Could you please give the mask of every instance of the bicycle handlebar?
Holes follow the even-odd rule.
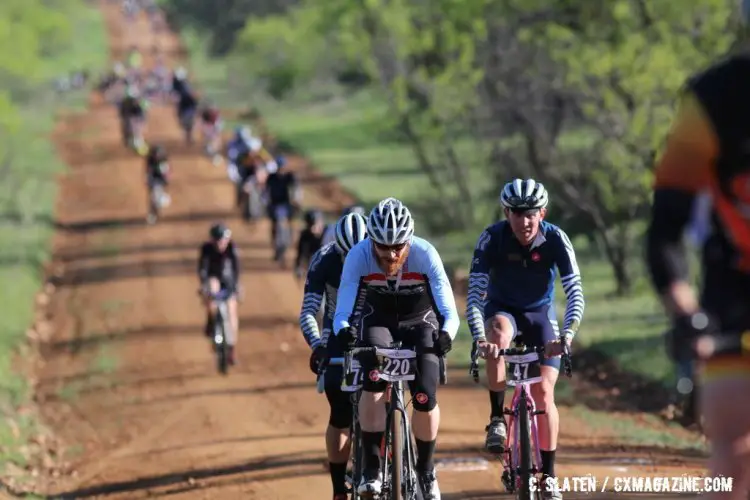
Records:
[[[497,356],[513,356],[534,353],[545,353],[546,346],[525,346],[522,348],[513,347],[515,348],[500,349]],[[561,337],[560,340],[563,345],[563,352],[561,356],[561,361],[564,375],[568,377],[572,377],[572,365],[570,349],[566,342]],[[469,371],[476,384],[479,380],[478,351],[476,345],[472,348],[471,359],[471,363]]]

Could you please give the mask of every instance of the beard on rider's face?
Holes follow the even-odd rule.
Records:
[[[406,246],[399,250],[390,250],[386,251],[378,250],[377,246],[373,245],[373,251],[379,266],[385,273],[388,276],[396,275],[401,267],[402,267],[409,253],[409,247]]]

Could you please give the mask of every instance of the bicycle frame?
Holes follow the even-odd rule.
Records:
[[[544,411],[537,411],[535,403],[530,391],[531,383],[521,383],[515,387],[510,409],[504,409],[504,413],[509,416],[508,429],[508,441],[504,455],[503,465],[504,471],[503,478],[514,482],[514,491],[522,488],[522,465],[521,440],[522,424],[519,417],[525,414],[529,422],[529,428],[533,453],[529,470],[524,472],[534,475],[541,471],[541,456],[539,444],[537,416],[544,413]],[[525,413],[520,409],[525,405]]]

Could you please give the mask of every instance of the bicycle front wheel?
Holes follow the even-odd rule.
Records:
[[[532,470],[532,454],[530,436],[530,417],[528,409],[528,402],[526,392],[522,391],[519,401],[518,423],[519,443],[519,454],[520,452],[519,469],[520,487],[517,494],[518,500],[532,500],[535,496],[531,492],[530,478],[534,477]]]
[[[225,321],[221,312],[222,311],[218,311],[215,319],[214,336],[214,340],[216,349],[217,361],[217,368],[221,374],[226,375],[228,371],[228,348],[227,339],[225,329]]]
[[[403,453],[404,447],[405,431],[403,423],[403,416],[400,410],[394,409],[391,413],[389,448],[386,451],[386,460],[390,455],[390,489],[390,500],[405,500],[403,496],[403,469],[404,457]]]

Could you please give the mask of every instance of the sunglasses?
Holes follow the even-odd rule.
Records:
[[[408,243],[408,242],[403,243],[398,245],[389,246],[380,244],[373,241],[373,243],[377,251],[384,253],[393,252],[399,253],[404,250]]]

